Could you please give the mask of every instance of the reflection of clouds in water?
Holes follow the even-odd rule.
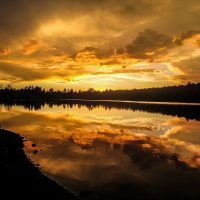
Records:
[[[187,138],[188,134],[190,137],[190,141],[191,140],[193,140],[193,139],[198,132],[199,134],[199,130],[200,126],[199,127],[187,126],[178,126],[176,127],[175,127],[171,129],[166,132],[165,137],[171,138],[175,139],[175,138],[183,141],[187,141],[190,142],[187,139],[189,139],[189,138]],[[197,142],[199,143],[199,140],[196,141]],[[194,142],[195,142],[195,140],[193,141]],[[192,138],[191,136],[192,134]],[[184,138],[185,136],[185,140]],[[182,138],[184,139],[181,139]]]
[[[181,199],[181,197],[194,196],[200,196],[196,189],[200,184],[200,174],[199,170],[194,170],[200,168],[200,149],[199,144],[200,140],[198,132],[200,129],[200,122],[193,120],[185,120],[185,118],[157,115],[145,112],[121,111],[115,110],[109,111],[94,109],[91,111],[82,108],[78,110],[75,106],[71,109],[66,109],[63,113],[61,107],[58,112],[56,105],[50,110],[44,110],[27,112],[19,108],[16,113],[14,108],[9,112],[4,112],[1,118],[5,127],[13,131],[27,136],[26,151],[35,164],[40,164],[43,171],[54,179],[59,180],[63,180],[62,184],[70,188],[74,191],[79,192],[86,188],[92,189],[99,196],[108,195],[106,199],[128,199],[136,197],[140,197],[140,199],[156,199],[160,199],[165,196],[169,199]],[[37,154],[32,153],[35,150],[39,150]],[[36,143],[36,147],[31,146],[32,143]],[[112,197],[108,196],[112,193]]]
[[[62,179],[63,180],[62,184],[73,187],[80,191],[84,188],[89,188],[96,191],[95,193],[103,195],[105,193],[109,195],[110,193],[115,194],[122,195],[118,190],[124,188],[132,198],[136,195],[141,195],[142,191],[144,192],[144,200],[148,195],[156,195],[159,187],[162,190],[160,183],[172,189],[174,186],[170,186],[173,178],[174,183],[178,183],[183,175],[178,169],[190,171],[198,176],[199,176],[198,170],[192,171],[198,166],[190,165],[184,161],[175,153],[167,152],[165,145],[167,142],[154,137],[140,136],[135,136],[135,139],[123,141],[111,141],[106,138],[94,138],[90,144],[77,143],[72,137],[60,140],[56,139],[36,139],[33,141],[37,144],[38,148],[45,143],[45,145],[52,144],[52,146],[42,151],[35,155],[31,152],[32,157],[34,157],[35,163],[39,163],[42,166],[45,173],[58,180]],[[188,174],[182,181],[184,188],[186,183],[194,178],[194,174]],[[199,163],[200,156],[197,154],[191,157],[191,161],[194,163]],[[160,191],[160,195],[166,193],[166,191]],[[115,199],[120,199],[117,195]],[[176,185],[180,189],[181,186]],[[124,198],[120,196],[122,200]]]
[[[187,120],[184,118],[175,117],[171,119],[167,121],[166,120],[166,124],[172,125],[187,126],[193,126],[198,127],[200,126],[200,122],[195,120]]]
[[[20,112],[18,111],[17,115],[13,114],[6,113],[6,115],[2,120],[4,127],[9,126],[17,132],[19,132],[30,137],[47,138],[55,138],[60,139],[67,138],[71,138],[78,144],[91,145],[96,138],[106,140],[110,142],[121,142],[131,140],[135,140],[142,136],[148,134],[155,135],[155,132],[161,130],[163,127],[141,124],[137,123],[133,124],[121,124],[109,123],[105,120],[99,121],[89,121],[80,119],[76,117],[77,115],[73,113],[67,114],[66,113],[57,115],[50,116],[46,113],[28,112]],[[178,152],[189,152],[189,154],[197,151],[199,148],[196,147],[195,144],[199,144],[200,139],[199,136],[198,131],[200,128],[199,122],[192,120],[187,121],[182,118],[174,118],[171,120],[166,122],[165,124],[169,124],[174,126],[172,129],[167,130],[163,138],[167,138],[166,148],[171,151]],[[194,144],[193,146],[188,147],[187,144],[189,143]],[[187,157],[183,153],[181,155]],[[180,126],[175,126],[177,123]]]
[[[71,147],[67,150],[66,147],[63,148],[69,152],[83,155],[83,150],[87,155],[88,151],[94,151],[93,155],[96,155],[96,150],[105,159],[107,153],[114,150],[115,151],[120,152],[128,157],[133,164],[141,170],[146,170],[150,169],[154,166],[159,165],[159,163],[173,163],[177,167],[184,169],[192,169],[192,167],[187,164],[188,163],[180,159],[180,158],[177,154],[173,153],[169,153],[167,147],[167,142],[161,141],[154,137],[140,136],[136,135],[131,138],[124,140],[115,139],[96,135],[96,137],[89,137],[90,134],[88,133],[87,137],[77,134],[78,135],[73,135],[67,139],[61,140],[56,141],[60,141],[61,149],[65,141],[69,141],[73,144],[77,145],[82,149],[75,149]],[[60,154],[55,157],[61,156]],[[62,154],[63,156],[63,151]]]
[[[199,163],[199,155],[200,149],[199,145],[200,141],[200,137],[199,133],[200,127],[200,122],[198,121],[192,120],[186,121],[185,119],[181,118],[173,118],[173,119],[167,122],[167,123],[172,124],[177,126],[170,129],[162,136],[163,139],[167,139],[169,141],[168,144],[173,148],[175,152],[180,152],[181,158],[182,156],[182,161],[183,161],[192,167],[196,167],[200,166]]]
[[[182,141],[193,144],[199,144],[200,142],[200,136],[199,132],[200,128],[200,122],[198,121],[188,121],[188,122],[176,119],[178,126],[172,128],[167,131],[163,137],[167,138],[174,139],[181,141]],[[170,123],[175,123],[175,121],[171,121]]]
[[[115,120],[122,119],[122,116],[100,116],[96,114],[88,113],[90,114],[84,114],[83,117],[86,117],[88,119],[92,119],[95,120],[93,119],[102,120]]]
[[[132,124],[114,123],[112,121],[109,124],[107,120],[97,121],[89,121],[78,118],[76,114],[49,115],[43,113],[21,112],[18,111],[18,115],[12,115],[8,117],[4,117],[2,121],[5,127],[9,127],[22,134],[34,135],[37,133],[37,137],[57,137],[56,134],[60,133],[60,136],[69,134],[70,135],[74,133],[79,132],[81,135],[85,130],[81,131],[81,129],[87,129],[87,133],[90,129],[93,133],[98,132],[98,134],[102,134],[104,132],[108,134],[114,131],[114,134],[121,134],[121,132],[127,133],[128,132],[137,132],[141,134],[142,132],[147,131],[144,133],[152,132],[157,130],[160,128],[155,126],[136,123]],[[105,129],[106,126],[109,129]]]
[[[109,199],[128,199],[128,193],[133,198],[138,195],[143,199],[147,199],[148,195],[157,195],[158,190],[160,190],[160,196],[169,194],[161,189],[166,186],[169,190],[173,191],[172,182],[176,183],[178,189],[183,188],[186,192],[188,189],[185,185],[193,183],[200,184],[195,178],[199,176],[198,170],[192,170],[199,167],[200,159],[199,154],[200,150],[197,144],[198,138],[198,133],[193,131],[198,130],[199,122],[194,121],[174,118],[170,121],[164,118],[158,123],[148,123],[136,121],[130,124],[126,123],[116,123],[112,120],[108,121],[101,117],[97,120],[85,120],[78,114],[74,113],[60,113],[55,115],[39,112],[18,112],[17,115],[10,114],[6,114],[3,119],[6,125],[16,132],[26,135],[30,142],[27,142],[26,151],[35,164],[40,164],[44,172],[57,180],[63,179],[67,182],[62,182],[66,187],[71,186],[79,191],[85,188],[95,189],[98,196],[103,196],[104,192],[107,194],[111,193],[115,196]],[[119,191],[122,187],[127,192],[127,196],[120,196]],[[165,133],[164,137],[158,137],[154,135],[158,131]],[[187,176],[183,177],[182,170],[187,170]],[[34,149],[38,150],[38,154],[33,154]],[[36,147],[31,147],[31,143],[36,143]],[[191,135],[195,137],[195,141],[192,140]],[[109,116],[111,118],[118,115]],[[176,153],[180,154],[179,157]]]

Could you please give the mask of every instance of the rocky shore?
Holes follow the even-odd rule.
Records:
[[[0,166],[1,196],[4,196],[5,199],[14,198],[20,197],[21,199],[30,198],[47,198],[56,199],[63,200],[61,199],[70,200],[74,200],[79,199],[77,195],[71,192],[67,189],[58,184],[57,182],[44,175],[37,166],[36,166],[29,160],[24,151],[24,141],[23,137],[18,134],[4,129],[0,129]]]

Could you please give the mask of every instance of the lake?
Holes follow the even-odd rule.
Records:
[[[66,101],[53,102],[46,104],[24,105],[19,103],[6,105],[0,104],[0,122],[3,128],[18,133],[26,138],[25,147],[25,151],[28,157],[47,175],[69,189],[69,190],[78,194],[84,190],[89,189],[97,196],[106,200],[111,199],[120,200],[125,199],[129,200],[136,199],[200,199],[200,104],[156,103],[109,101],[91,101],[72,100]],[[91,197],[87,199],[95,199],[95,197]]]

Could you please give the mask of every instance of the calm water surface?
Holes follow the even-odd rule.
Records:
[[[111,106],[87,104],[76,103],[72,104],[61,104],[57,105],[53,104],[36,106],[32,108],[28,107],[14,105],[10,106],[1,105],[0,110],[0,122],[4,128],[20,134],[28,140],[25,144],[25,150],[28,156],[35,164],[39,164],[43,172],[73,192],[78,193],[88,188],[96,195],[105,199],[170,199],[200,199],[200,130],[200,122],[196,112],[191,111],[189,120],[183,113],[184,107],[179,108],[180,113],[176,115],[174,113],[177,107],[170,107],[166,109],[166,113],[171,109],[173,114],[167,114],[163,111],[159,112],[158,108],[155,112],[143,109],[131,109],[126,106]],[[38,153],[33,154],[34,150],[38,150]],[[93,196],[87,199],[95,199]],[[30,146],[35,143],[36,147]]]

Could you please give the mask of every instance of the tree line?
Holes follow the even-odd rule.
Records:
[[[55,90],[52,88],[46,90],[38,86],[27,86],[23,88],[19,89],[14,88],[9,84],[4,87],[3,84],[0,84],[0,102],[24,101],[28,102],[33,101],[49,101],[61,99],[76,99],[99,100],[117,100],[140,101],[145,101],[168,102],[193,102],[200,103],[200,83],[192,83],[188,82],[188,84],[184,85],[180,85],[168,86],[157,88],[129,89],[117,90],[107,89],[103,91],[97,91],[92,87],[85,91],[79,90],[80,91],[75,91],[71,89]]]

